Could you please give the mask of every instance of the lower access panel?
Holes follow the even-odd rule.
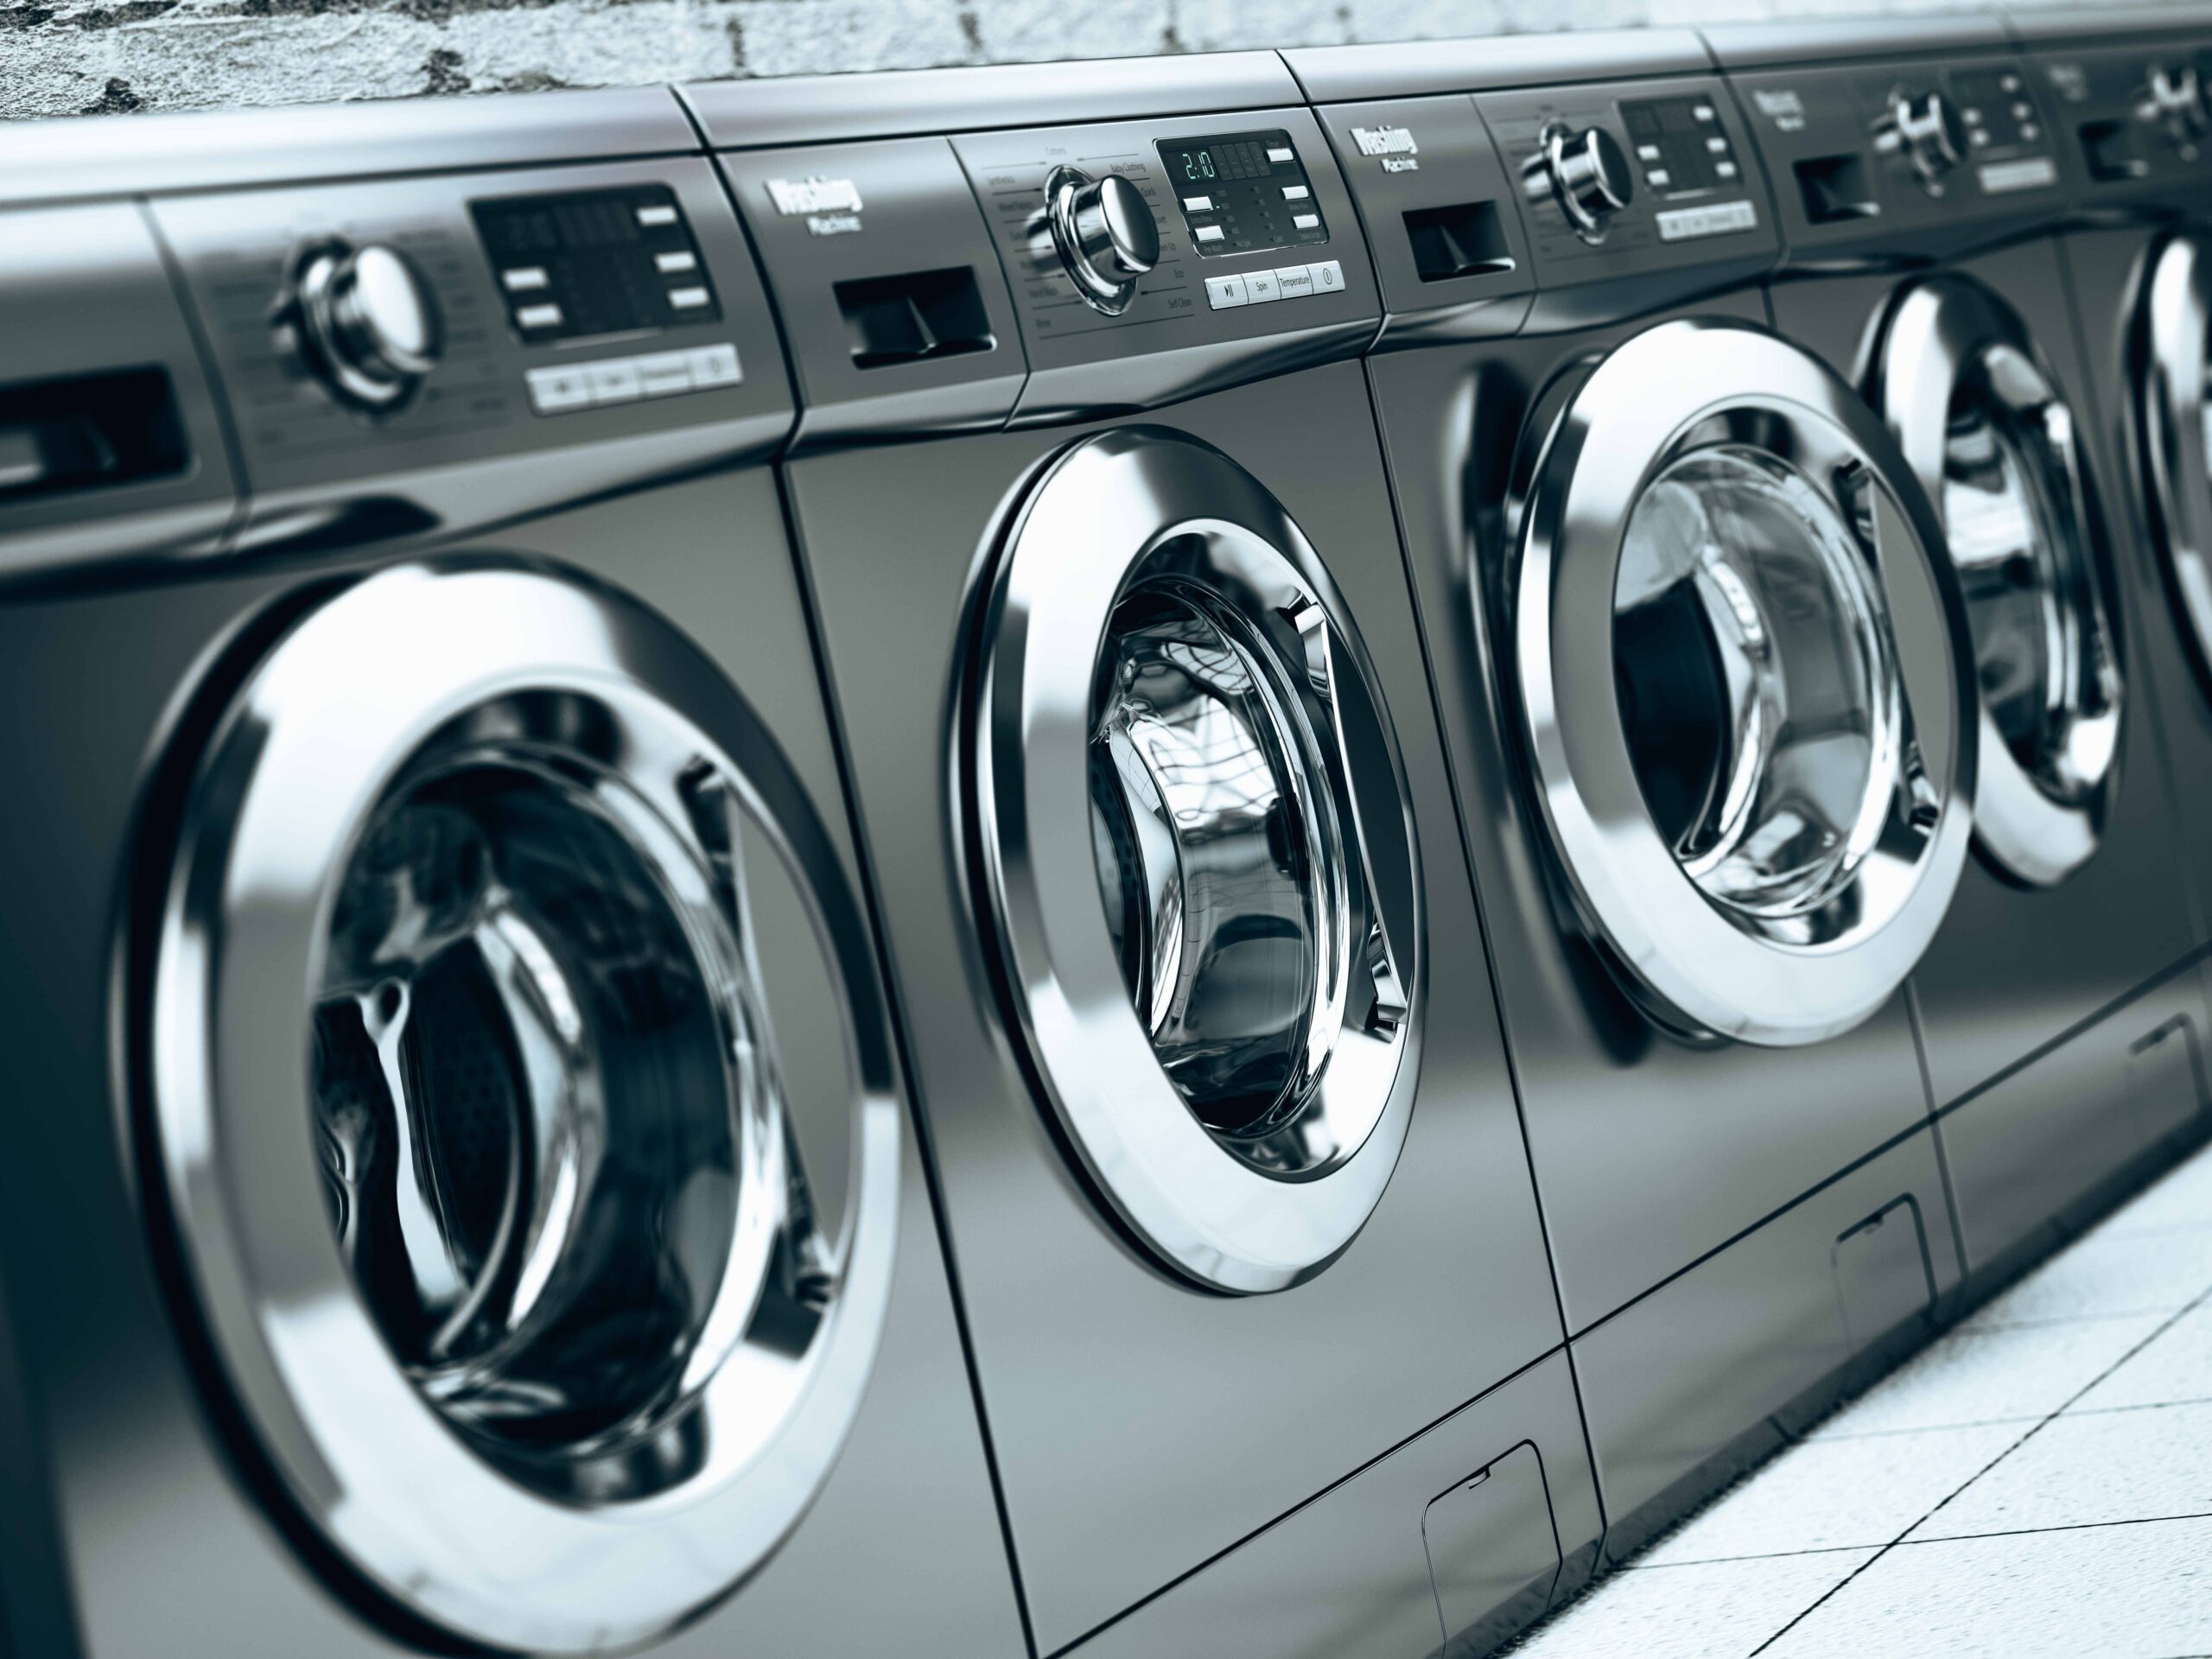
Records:
[[[1074,1649],[1075,1659],[1158,1659],[1158,1656],[1205,1656],[1207,1659],[1459,1659],[1488,1652],[1581,1586],[1594,1560],[1601,1521],[1566,1355],[1555,1352],[1346,1481],[1260,1532]]]
[[[2066,1210],[2164,1138],[2196,1121],[2207,1104],[2205,1005],[2198,971],[2192,966],[2150,989],[2048,1053],[1959,1104],[1939,1119],[1937,1128],[1951,1168],[1967,1265],[1976,1271],[2049,1230],[2053,1239]]]
[[[1573,1348],[1608,1521],[1605,1556],[1618,1562],[1744,1468],[1780,1447],[1785,1433],[1773,1417],[1834,1377],[1853,1357],[1929,1311],[1959,1274],[1933,1138],[1925,1129],[1845,1175],[1575,1340]]]

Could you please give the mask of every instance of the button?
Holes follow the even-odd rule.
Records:
[[[2040,137],[2040,129],[2034,122],[2023,122],[2018,128],[2018,136],[2021,141],[2026,143],[2037,142]]]
[[[1211,308],[1214,309],[1231,308],[1244,306],[1249,302],[1245,277],[1241,275],[1227,275],[1206,278],[1205,288]]]
[[[1700,104],[1694,107],[1693,112],[1694,119],[1701,123],[1710,123],[1715,120],[1716,115],[1713,106],[1707,104]]]
[[[641,392],[637,363],[624,358],[584,365],[593,401],[598,404],[634,400]]]
[[[1333,260],[1310,264],[1307,268],[1313,283],[1314,292],[1318,295],[1343,291],[1344,282],[1340,263]]]
[[[1282,198],[1287,201],[1300,201],[1309,200],[1311,194],[1309,187],[1303,185],[1295,185],[1282,187]]]
[[[1246,274],[1245,278],[1249,302],[1254,304],[1271,302],[1280,300],[1282,296],[1276,272],[1273,270],[1255,270]]]
[[[542,415],[589,406],[593,400],[588,375],[582,366],[535,368],[527,372],[526,380],[533,408]]]
[[[1649,168],[1648,179],[1654,188],[1666,189],[1671,184],[1671,175],[1667,169],[1659,168]]]
[[[1960,111],[1961,119],[1967,126],[1978,126],[1983,124],[1985,118],[1983,112],[1978,106],[1966,106]]]
[[[703,287],[694,286],[671,289],[667,296],[671,308],[681,310],[702,308],[709,304],[710,297],[709,290]]]
[[[655,256],[656,270],[664,275],[677,275],[694,271],[698,266],[696,254],[689,251],[660,252]]]
[[[500,274],[505,289],[512,292],[544,289],[548,285],[548,274],[542,266],[506,270]]]
[[[1650,143],[1641,143],[1637,146],[1637,153],[1639,159],[1648,162],[1658,161],[1661,157],[1661,149],[1658,145]]]
[[[678,351],[645,355],[634,359],[641,390],[646,397],[665,396],[690,390],[693,383],[690,356],[686,352]]]
[[[638,207],[635,216],[639,225],[646,227],[658,227],[670,226],[677,222],[677,208],[669,203]]]
[[[1293,267],[1278,268],[1274,273],[1281,296],[1287,299],[1311,297],[1316,289],[1308,266],[1300,265]]]
[[[1300,213],[1294,215],[1293,223],[1295,229],[1301,231],[1306,231],[1319,228],[1320,222],[1319,216],[1315,213]]]
[[[699,389],[738,385],[743,378],[737,351],[734,345],[725,343],[691,349],[687,354],[690,369],[692,386]]]
[[[2025,122],[2033,119],[2035,113],[2034,105],[2024,101],[2015,103],[2012,107],[2012,115],[2017,121]]]
[[[1213,212],[1213,206],[1210,195],[1197,195],[1182,198],[1182,207],[1185,212],[1191,213],[1201,213]]]
[[[1971,143],[1977,147],[1988,145],[1992,141],[1991,136],[1986,129],[1973,129],[1969,135]]]
[[[1217,224],[1196,227],[1194,232],[1195,238],[1201,243],[1218,243],[1224,240],[1225,233],[1224,228]]]
[[[1715,163],[1715,173],[1718,177],[1726,180],[1736,178],[1738,170],[1736,163],[1732,161],[1724,160]]]
[[[1725,136],[1713,135],[1708,137],[1706,142],[1706,146],[1708,151],[1714,154],[1726,154],[1729,147],[1728,141]]]
[[[1267,157],[1270,163],[1281,163],[1294,162],[1295,159],[1294,150],[1287,147],[1270,147],[1267,152]]]
[[[561,307],[556,303],[547,302],[518,308],[514,315],[518,327],[526,329],[539,329],[557,327],[563,322],[563,315]]]
[[[1999,85],[2002,91],[2007,93],[2013,93],[2021,91],[2022,82],[2018,75],[2008,73],[2000,79]]]

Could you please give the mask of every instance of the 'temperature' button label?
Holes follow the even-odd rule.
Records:
[[[1758,220],[1752,203],[1746,199],[1734,201],[1663,211],[1656,217],[1661,240],[1670,243],[1756,229]]]

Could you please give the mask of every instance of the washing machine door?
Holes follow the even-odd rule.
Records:
[[[2136,407],[2133,412],[2151,528],[2161,554],[2170,594],[2208,695],[2212,695],[2212,425],[2207,423],[2208,352],[2212,350],[2212,232],[2183,228],[2154,244],[2137,300],[2132,358]]]
[[[163,1180],[152,1196],[184,1262],[194,1344],[212,1352],[245,1448],[376,1603],[472,1650],[594,1654],[645,1642],[691,1618],[757,1567],[798,1519],[838,1452],[872,1361],[891,1281],[902,1129],[884,1008],[861,918],[820,822],[770,735],[723,673],[666,623],[626,598],[537,567],[403,566],[324,594],[213,674],[182,729],[207,732],[175,810],[148,831],[160,911],[137,963],[141,1124]]]
[[[1540,807],[1583,927],[1649,1016],[1681,1033],[1780,1046],[1812,1043],[1850,1028],[1879,1008],[1915,964],[1948,905],[1969,841],[1976,728],[1955,594],[1928,500],[1869,409],[1823,365],[1764,330],[1722,321],[1661,324],[1557,377],[1536,401],[1515,469],[1507,673]]]
[[[1980,283],[1944,276],[1912,285],[1891,307],[1868,391],[1941,517],[1972,635],[1980,702],[1975,831],[1986,855],[2001,873],[2024,883],[2049,886],[2064,879],[2094,854],[2116,792],[2123,693],[2115,594],[2096,539],[2075,419],[2017,313]]]
[[[1378,1202],[1405,1140],[1415,1071],[1421,906],[1418,852],[1395,736],[1357,628],[1318,556],[1281,505],[1227,456],[1178,432],[1139,426],[1079,441],[1048,463],[1006,513],[980,607],[976,683],[965,720],[976,880],[1014,1019],[1046,1104],[1098,1198],[1156,1262],[1199,1286],[1240,1294],[1279,1290],[1315,1274],[1347,1248]]]

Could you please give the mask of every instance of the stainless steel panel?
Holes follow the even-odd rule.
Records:
[[[920,1090],[941,1175],[982,1394],[1003,1472],[1008,1515],[1040,1648],[1062,1647],[1298,1504],[1556,1344],[1558,1323],[1471,901],[1464,880],[1428,884],[1432,1028],[1404,1155],[1374,1217],[1340,1261],[1295,1290],[1228,1302],[1196,1294],[1141,1267],[1072,1173],[1014,1058],[999,987],[978,936],[956,819],[950,733],[969,664],[963,659],[982,539],[998,505],[1063,439],[1020,434],[803,458],[787,468]],[[1376,664],[1402,749],[1421,842],[1446,872],[1455,830],[1380,463],[1356,365],[1339,365],[1185,404],[1155,418],[1220,447],[1286,505],[1337,582]]]
[[[2024,44],[2034,47],[2046,41],[2107,39],[2133,35],[2177,35],[2212,30],[2212,9],[2199,3],[2177,3],[2153,6],[2035,8],[2012,9],[2003,14],[2010,31]]]
[[[1558,367],[1559,344],[1522,340],[1471,350],[1401,353],[1371,360],[1370,372],[1397,477],[1407,543],[1510,1039],[1513,1049],[1529,1141],[1571,1332],[1580,1331],[1925,1118],[1923,1082],[1902,998],[1894,1000],[1857,1031],[1803,1052],[1688,1044],[1664,1035],[1623,995],[1563,898],[1501,694],[1493,632],[1504,551],[1497,541],[1507,480],[1495,457],[1515,441],[1535,387]],[[1714,313],[1763,319],[1764,306],[1757,293],[1732,296]],[[1603,348],[1620,336],[1599,334],[1573,342],[1577,349]]]
[[[697,153],[699,138],[671,92],[658,87],[327,104],[321,105],[10,124],[10,167],[0,184],[0,203],[44,202],[397,175]]]
[[[2204,1067],[2207,1030],[2202,987],[2194,971],[2183,970],[1943,1115],[1937,1123],[1950,1166],[1969,1268],[1980,1268],[2047,1226],[2069,1206],[2146,1151],[2155,1141],[2212,1108]]]
[[[676,90],[715,149],[740,149],[905,137],[952,131],[1221,111],[1300,101],[1298,87],[1274,52],[1243,52],[684,84]]]
[[[1914,54],[1949,54],[2002,49],[2011,41],[2004,19],[1990,15],[1958,14],[1924,16],[1890,16],[1875,23],[1867,19],[1771,19],[1755,22],[1707,24],[1697,29],[1718,65],[1723,71]]]
[[[1565,1357],[1554,1354],[1258,1533],[1073,1650],[1082,1659],[1130,1659],[1163,1654],[1218,1656],[1218,1659],[1411,1659],[1417,1655],[1484,1653],[1541,1611],[1558,1580],[1562,1554],[1586,1560],[1599,1520]],[[1452,1501],[1476,1475],[1489,1477],[1468,1496],[1491,1498],[1454,1521]],[[1462,1571],[1431,1576],[1432,1554],[1452,1551]]]
[[[1923,1131],[1885,1152],[1580,1338],[1572,1344],[1608,1522],[1606,1557],[1618,1561],[1738,1471],[1784,1443],[1772,1415],[1821,1383],[1886,1331],[1846,1329],[1838,1243],[1882,1214],[1884,1231],[1912,1224],[1909,1249],[1882,1252],[1860,1303],[1878,1321],[1895,1313],[1914,1318],[1929,1311],[1929,1290],[1946,1291],[1958,1278],[1934,1141]],[[1909,1195],[1904,1216],[1890,1207]]]
[[[1409,97],[1707,71],[1713,64],[1698,35],[1688,29],[1643,29],[1553,35],[1501,35],[1385,44],[1296,48],[1281,54],[1312,102],[1317,104]]]

